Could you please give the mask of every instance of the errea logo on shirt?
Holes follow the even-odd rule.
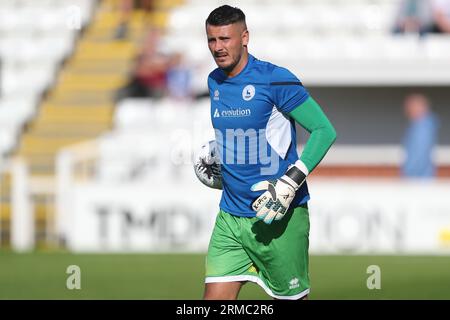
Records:
[[[252,85],[248,85],[246,86],[245,86],[242,92],[242,97],[245,101],[249,101],[250,100],[254,97],[255,93],[255,87]]]

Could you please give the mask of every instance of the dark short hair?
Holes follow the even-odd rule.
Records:
[[[222,26],[231,24],[239,22],[243,22],[245,25],[245,15],[242,10],[236,7],[232,7],[228,5],[224,5],[215,9],[211,12],[206,20],[205,25]]]

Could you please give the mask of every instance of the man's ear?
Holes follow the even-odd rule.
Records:
[[[244,47],[247,47],[249,40],[249,34],[248,30],[244,30],[242,34],[242,42]]]

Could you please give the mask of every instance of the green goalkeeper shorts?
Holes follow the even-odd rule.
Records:
[[[309,232],[310,226],[308,208],[304,205],[288,211],[283,218],[268,225],[256,217],[252,218],[235,216],[220,210],[217,216],[215,226],[210,240],[206,262],[206,276],[205,283],[241,281],[251,281],[257,283],[271,296],[278,299],[299,299],[308,294],[310,286],[309,275],[309,258],[308,254],[309,242]]]

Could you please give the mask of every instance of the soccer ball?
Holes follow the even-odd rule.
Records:
[[[217,153],[216,144],[215,139],[202,145],[198,151],[194,155],[193,163],[194,165],[194,170],[197,177],[203,184],[211,188],[216,189],[222,189],[222,181],[220,160]]]

